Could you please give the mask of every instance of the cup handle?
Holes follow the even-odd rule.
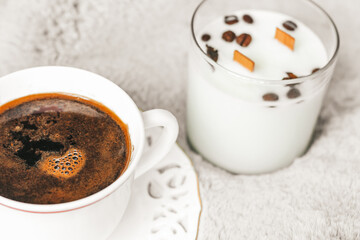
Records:
[[[141,158],[140,163],[135,173],[135,179],[139,177],[148,171],[161,160],[164,158],[171,149],[175,142],[177,138],[179,130],[179,126],[177,121],[173,114],[165,110],[159,109],[154,109],[142,113],[143,118],[144,122],[145,130],[150,128],[157,127],[162,127],[162,133],[157,141],[145,152]]]

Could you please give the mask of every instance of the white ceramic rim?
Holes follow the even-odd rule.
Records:
[[[56,68],[73,69],[71,70],[82,71],[92,74],[98,78],[102,81],[107,81],[114,86],[114,88],[118,89],[119,94],[121,94],[130,101],[128,102],[138,111],[137,117],[141,125],[139,131],[140,139],[139,144],[135,147],[138,149],[135,156],[131,156],[131,161],[128,166],[126,170],[117,180],[107,187],[96,193],[87,197],[77,200],[71,202],[56,204],[35,204],[25,203],[13,200],[0,196],[0,205],[11,208],[16,210],[33,213],[46,213],[44,214],[58,213],[76,210],[93,204],[105,198],[113,193],[117,189],[123,185],[131,176],[134,172],[144,148],[145,132],[143,119],[141,114],[136,104],[126,92],[117,85],[111,81],[99,75],[82,69],[70,67],[60,66],[43,66],[41,67],[29,68],[14,72],[0,78],[0,81],[6,80],[6,77],[10,76],[32,69]]]

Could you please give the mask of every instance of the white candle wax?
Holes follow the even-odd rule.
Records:
[[[206,45],[211,46],[218,50],[219,57],[217,63],[238,74],[254,78],[261,79],[280,80],[287,76],[285,72],[291,72],[299,76],[303,76],[310,75],[315,68],[321,68],[326,64],[328,59],[326,51],[320,39],[312,30],[302,23],[286,15],[280,13],[260,10],[252,10],[250,11],[240,11],[230,14],[239,17],[239,22],[231,25],[224,23],[224,17],[220,17],[207,25],[198,37],[198,41],[206,53]],[[251,34],[252,40],[248,47],[243,47],[238,44],[235,39],[231,42],[227,42],[222,39],[222,34],[229,30],[233,31],[237,37],[243,33]],[[251,72],[233,60],[233,50],[237,50],[251,59],[255,62],[255,70]],[[293,52],[286,46],[274,38],[276,29],[279,28],[290,35],[295,38],[295,44]],[[289,20],[293,22],[298,26],[294,31],[290,31],[284,28],[282,24]],[[247,14],[252,17],[254,22],[250,24],[245,22],[241,17]],[[208,33],[211,37],[209,41],[202,41],[201,36]]]
[[[258,173],[271,171],[288,165],[305,151],[310,141],[326,89],[321,81],[310,81],[294,86],[263,84],[258,79],[279,80],[288,77],[287,71],[300,77],[310,75],[315,68],[320,68],[326,65],[328,59],[326,51],[321,41],[315,33],[299,21],[281,13],[256,10],[239,11],[228,15],[236,15],[240,22],[230,25],[224,24],[224,15],[209,23],[197,37],[198,44],[206,52],[206,45],[211,46],[218,51],[218,66],[210,61],[205,62],[195,50],[189,53],[189,65],[187,130],[189,139],[194,148],[210,161],[232,172],[239,173]],[[222,34],[230,29],[238,36],[243,33],[251,34],[252,40],[248,47],[241,47],[235,40],[228,42],[222,39]],[[274,38],[277,27],[295,38],[295,45],[293,51]],[[253,73],[233,59],[234,50],[238,50],[256,63]],[[293,21],[298,27],[293,31],[287,30],[281,25],[288,20]],[[277,101],[264,101],[264,95],[271,93],[277,96]],[[247,23],[241,18],[245,14],[250,15],[255,21],[251,24]],[[204,34],[209,34],[211,38],[207,42],[201,39]],[[294,96],[288,95],[294,88],[299,93]],[[241,76],[256,78],[243,80]]]

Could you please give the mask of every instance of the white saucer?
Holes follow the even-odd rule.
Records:
[[[128,207],[121,222],[108,240],[180,240],[194,240],[197,238],[201,209],[201,201],[197,176],[191,161],[179,147],[175,145],[169,154],[158,164],[154,168],[134,182],[133,193]],[[155,129],[147,134],[148,145],[154,144],[159,131]]]

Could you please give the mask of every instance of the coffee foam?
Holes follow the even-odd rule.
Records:
[[[63,156],[55,158],[53,155],[39,162],[39,169],[40,169],[48,174],[58,178],[70,178],[74,176],[81,171],[84,166],[86,162],[86,158],[82,152],[76,149],[71,149],[66,152]]]

